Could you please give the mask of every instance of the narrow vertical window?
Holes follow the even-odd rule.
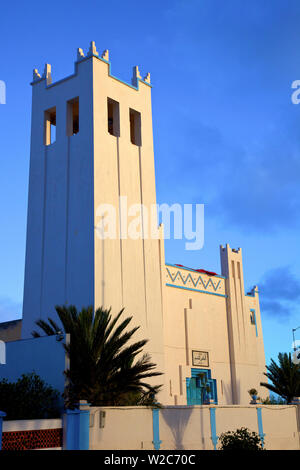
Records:
[[[119,137],[120,135],[120,128],[119,107],[119,103],[109,98],[107,100],[107,105],[108,127],[108,132],[112,135]]]
[[[48,146],[49,145],[53,144],[56,140],[56,107],[54,107],[44,112],[44,144]]]
[[[131,143],[135,144],[136,145],[141,146],[141,114],[133,109],[129,109],[130,129],[130,135]]]
[[[77,134],[79,131],[79,98],[77,97],[67,102],[67,135],[70,136]]]

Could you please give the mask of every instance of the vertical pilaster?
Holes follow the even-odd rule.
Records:
[[[159,450],[162,442],[160,439],[159,419],[159,410],[158,408],[154,408],[153,410],[152,408],[152,412],[153,432],[153,442],[155,450]]]
[[[258,429],[261,442],[262,446],[263,448],[264,446],[265,434],[263,431],[262,411],[262,408],[258,407],[257,408],[257,413]]]
[[[67,410],[63,418],[63,446],[64,450],[89,450],[89,419],[90,411],[87,409],[75,409],[73,410]]]
[[[216,408],[212,407],[210,409],[210,420],[211,434],[211,438],[214,448],[214,450],[217,450],[218,437],[216,431]]]

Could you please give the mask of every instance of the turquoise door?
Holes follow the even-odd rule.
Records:
[[[200,387],[197,387],[196,378],[192,378],[188,381],[187,386],[187,405],[197,405],[202,404],[202,392]]]
[[[210,401],[211,398],[216,405],[218,403],[217,394],[217,387],[216,380],[211,378],[211,371],[202,369],[191,369],[191,373],[192,377],[186,379],[187,405],[200,405],[211,402]]]

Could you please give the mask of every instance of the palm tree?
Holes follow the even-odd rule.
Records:
[[[291,359],[291,354],[283,353],[279,353],[278,356],[279,366],[272,358],[270,366],[266,366],[268,372],[263,374],[273,383],[271,384],[263,382],[260,385],[265,387],[285,399],[290,404],[293,398],[300,396],[300,367],[298,364],[294,364]]]
[[[141,340],[134,343],[128,342],[140,327],[135,327],[130,330],[126,330],[133,317],[128,317],[117,324],[123,312],[124,308],[112,319],[111,309],[98,308],[95,312],[92,306],[84,308],[78,313],[75,306],[56,306],[55,308],[65,333],[70,333],[70,342],[63,345],[70,360],[70,369],[64,371],[70,383],[66,388],[65,394],[66,406],[73,407],[79,400],[84,399],[94,406],[117,405],[124,403],[131,404],[130,399],[137,402],[144,397],[154,397],[161,387],[149,385],[145,380],[151,377],[162,375],[154,370],[157,364],[151,363],[149,354],[143,354],[138,360],[137,358],[148,340]],[[47,335],[61,335],[61,327],[48,317],[48,322],[41,319],[36,321],[36,325]],[[31,333],[35,337],[42,336],[36,330]]]

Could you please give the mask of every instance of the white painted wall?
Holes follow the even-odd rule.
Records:
[[[35,321],[40,318],[46,319],[50,316],[57,320],[54,306],[71,303],[80,307],[94,304],[94,236],[93,140],[93,120],[92,65],[91,61],[85,61],[76,67],[76,74],[60,82],[46,85],[46,78],[34,83],[32,87],[32,112],[30,165],[26,253],[22,334],[23,339],[30,337]],[[70,137],[66,135],[67,101],[79,96],[80,116],[80,132]],[[56,106],[56,142],[48,146],[44,146],[44,111]]]
[[[33,430],[50,429],[55,429],[62,428],[62,419],[39,419],[35,420],[19,420],[3,421],[3,432],[8,432]]]
[[[90,449],[153,449],[152,409],[145,407],[91,407]],[[160,431],[161,449],[170,450],[176,449],[213,450],[213,446],[211,438],[210,415],[209,406],[184,407],[180,406],[174,407],[167,406],[160,410]],[[300,449],[299,432],[297,425],[297,405],[262,406],[262,416],[263,430],[265,434],[265,448],[271,450]],[[258,432],[258,426],[256,406],[215,406],[216,424],[216,432],[219,437],[223,432],[235,430],[241,427],[246,427],[252,431]],[[106,411],[105,425],[104,429],[99,427],[100,410]]]

